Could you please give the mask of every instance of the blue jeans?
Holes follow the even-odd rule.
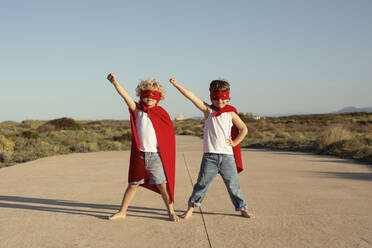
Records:
[[[192,194],[189,199],[188,203],[189,207],[191,206],[195,207],[199,207],[205,196],[211,183],[218,173],[221,175],[225,184],[232,202],[235,207],[235,211],[239,211],[247,209],[247,205],[245,200],[242,194],[239,182],[235,160],[233,155],[227,154],[208,153],[204,153],[202,160],[198,178],[197,182],[194,186]]]

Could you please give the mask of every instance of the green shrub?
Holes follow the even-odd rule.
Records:
[[[292,138],[296,140],[305,140],[306,138],[306,137],[303,133],[299,132],[296,132],[292,134]]]
[[[355,159],[362,162],[366,162],[372,164],[372,147],[365,147],[361,149],[356,151],[353,157]]]
[[[107,151],[113,150],[115,151],[124,149],[126,147],[123,143],[116,141],[103,140],[98,144],[101,150],[109,150]]]
[[[104,138],[105,137],[96,132],[91,130],[87,131],[87,130],[76,131],[70,130],[60,130],[62,131],[53,132],[45,134],[46,138],[45,138],[49,143],[54,144],[60,144],[64,145],[69,146],[76,144],[80,142],[98,142],[100,138]]]
[[[67,154],[71,153],[71,151],[70,146],[60,145],[55,145],[54,148],[55,153],[58,154]]]
[[[44,124],[37,128],[38,131],[41,132],[52,132],[57,130],[56,126],[55,126],[52,124],[47,123],[45,124]]]
[[[275,137],[275,134],[269,131],[265,131],[261,134],[263,134],[264,138],[269,138],[270,139]]]
[[[39,134],[33,131],[23,131],[21,135],[22,135],[22,137],[30,139],[36,139],[40,138]]]
[[[57,119],[49,121],[38,128],[38,131],[44,132],[49,130],[54,131],[53,128],[53,126],[55,130],[81,130],[82,128],[81,124],[80,124],[74,120],[73,119],[64,117],[64,118]]]
[[[1,134],[0,135],[0,152],[11,152],[9,153],[13,152],[14,148],[14,143]]]
[[[0,151],[0,163],[6,163],[11,161],[12,154],[10,152]]]
[[[12,156],[12,161],[16,162],[17,163],[25,162],[48,156],[55,155],[55,147],[52,145],[46,142],[39,139],[17,139],[15,145],[14,152]]]
[[[70,146],[70,150],[73,152],[95,152],[100,150],[98,144],[96,143],[80,142],[81,143],[73,144],[74,145]]]
[[[127,141],[131,141],[132,137],[132,136],[131,132],[125,132],[123,135],[119,136],[113,136],[113,140],[116,141],[123,142]]]
[[[264,138],[264,135],[257,129],[252,129],[254,130],[250,130],[248,133],[248,137],[256,139],[260,139]]]
[[[53,145],[52,145],[45,141],[37,139],[20,139],[16,140],[14,151],[26,151],[37,152],[54,151]]]
[[[290,138],[292,136],[287,132],[283,131],[279,131],[275,134],[275,138],[284,139]]]

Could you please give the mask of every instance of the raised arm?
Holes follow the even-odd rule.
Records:
[[[137,107],[133,99],[132,98],[125,89],[121,86],[117,80],[115,75],[112,73],[110,73],[107,77],[108,80],[112,83],[119,94],[125,101],[131,111],[135,112]]]
[[[232,121],[234,125],[238,128],[239,132],[238,136],[233,140],[232,141],[231,137],[227,140],[228,144],[232,146],[233,147],[241,143],[248,132],[248,129],[244,122],[241,119],[235,112],[231,112],[232,116]]]
[[[203,112],[205,116],[208,116],[210,108],[209,109],[208,105],[201,100],[191,91],[187,89],[182,86],[177,82],[176,78],[172,78],[168,81],[174,86],[187,98],[199,109]]]

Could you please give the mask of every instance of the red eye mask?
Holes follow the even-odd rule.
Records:
[[[210,91],[210,99],[213,100],[220,100],[218,99],[224,100],[228,100],[230,99],[229,95],[229,91],[222,91],[224,92],[218,91]]]
[[[146,90],[147,91],[142,91],[140,97],[141,100],[143,100],[143,98],[148,98],[146,97],[156,100],[158,103],[160,100],[160,92],[156,91]]]

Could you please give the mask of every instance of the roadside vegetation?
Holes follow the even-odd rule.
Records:
[[[239,114],[248,126],[249,133],[242,143],[242,147],[255,148],[267,148],[280,150],[301,151],[313,152],[319,154],[323,154],[334,155],[339,157],[352,159],[370,164],[372,164],[372,113],[366,113],[333,114],[301,115],[275,118],[268,118],[261,120],[254,120],[250,114]]]
[[[63,118],[50,121],[39,121],[27,120],[20,123],[8,121],[0,123],[0,167],[9,166],[15,164],[37,159],[43,157],[61,154],[66,154],[74,152],[88,152],[120,150],[126,150],[130,149],[131,139],[130,125],[129,121],[116,121],[112,120],[92,121],[78,121],[68,118]]]
[[[241,147],[252,148],[265,148],[279,150],[302,151],[333,155],[343,158],[348,158],[367,163],[372,165],[372,113],[328,114],[291,116],[256,120],[251,114],[239,114],[248,127],[249,133],[242,143]],[[131,143],[131,133],[129,121],[108,120],[92,121],[78,121],[68,118],[62,118],[49,121],[27,120],[20,122],[5,121],[0,123],[0,167],[8,166],[48,156],[78,152],[89,152],[119,150],[129,150]],[[202,137],[204,124],[203,119],[187,119],[174,122],[176,134],[181,135],[191,135]]]
[[[298,115],[273,118],[262,118],[257,120],[250,114],[239,113],[239,115],[246,124],[248,128],[249,132],[247,136],[241,144],[242,147],[249,148],[254,148],[280,150],[310,152],[321,154],[334,155],[339,157],[352,159],[370,164],[372,164],[372,113],[362,113],[334,114]],[[195,135],[201,137],[203,136],[203,120],[183,120],[185,121],[175,121],[177,134]]]

